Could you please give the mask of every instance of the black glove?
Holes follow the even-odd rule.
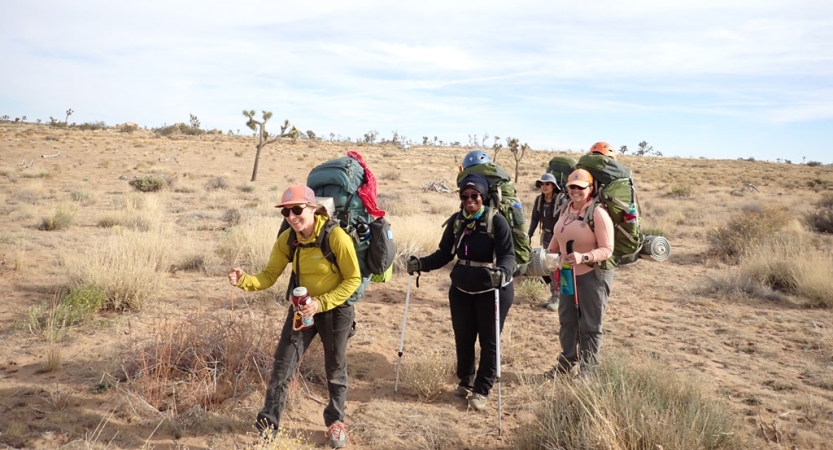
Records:
[[[495,270],[491,270],[490,273],[491,283],[494,288],[498,288],[504,285],[504,274],[502,270],[497,269]]]
[[[406,270],[409,275],[413,275],[416,272],[420,272],[421,266],[419,259],[415,256],[411,255],[407,262],[407,266]]]

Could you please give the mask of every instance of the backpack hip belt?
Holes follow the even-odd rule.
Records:
[[[482,267],[492,269],[496,268],[494,262],[481,262],[462,259],[458,259],[456,264],[460,265],[464,265],[474,267]]]

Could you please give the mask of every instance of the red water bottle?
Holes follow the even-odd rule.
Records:
[[[291,300],[295,310],[293,324],[293,330],[297,331],[306,329],[312,327],[314,323],[313,315],[305,315],[301,313],[301,309],[312,302],[312,298],[308,295],[308,291],[304,286],[294,288],[291,294]]]

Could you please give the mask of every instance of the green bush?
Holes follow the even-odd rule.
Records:
[[[154,175],[150,175],[143,178],[132,179],[128,184],[138,191],[143,192],[155,192],[164,189],[167,185],[167,181],[162,177]]]
[[[735,260],[743,254],[745,250],[775,237],[787,224],[791,218],[789,211],[783,208],[770,206],[761,208],[752,208],[745,210],[729,219],[727,224],[709,232],[708,237],[710,253]]]
[[[739,425],[723,402],[706,395],[698,383],[678,376],[672,369],[658,361],[621,354],[609,357],[580,383],[562,379],[538,387],[542,401],[533,408],[536,418],[528,425],[520,428],[512,447],[519,449],[691,449],[736,449],[748,447],[738,435]]]
[[[67,292],[57,297],[57,301],[44,301],[39,305],[31,307],[28,312],[29,317],[27,325],[32,331],[45,335],[49,332],[51,339],[62,340],[66,328],[82,324],[92,320],[105,302],[105,292],[96,285],[81,285],[72,288]]]
[[[181,134],[188,135],[201,135],[205,134],[205,131],[197,127],[192,126],[182,123],[178,123],[171,126],[164,125],[160,127],[151,129],[158,135],[163,136],[168,136]]]

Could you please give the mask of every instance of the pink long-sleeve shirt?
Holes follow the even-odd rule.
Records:
[[[554,237],[550,242],[547,252],[556,253],[566,252],[566,243],[570,240],[574,240],[573,252],[590,254],[590,260],[588,264],[577,264],[574,269],[576,275],[583,275],[593,270],[593,263],[604,261],[612,255],[613,249],[614,228],[611,218],[605,209],[598,204],[593,211],[594,222],[594,230],[580,218],[576,219],[570,216],[583,217],[591,203],[589,202],[577,211],[573,208],[573,204],[571,201],[565,212],[561,214],[554,228]]]

